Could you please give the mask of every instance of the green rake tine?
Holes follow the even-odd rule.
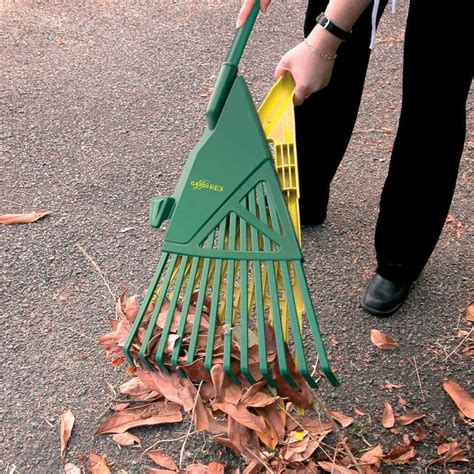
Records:
[[[210,373],[212,366],[216,328],[218,311],[219,307],[222,265],[222,259],[218,259],[216,263],[213,287],[212,292],[212,299],[209,320],[208,338],[207,341],[206,352],[204,362],[205,369]],[[226,230],[226,217],[221,222],[219,228],[219,233],[217,249],[221,251],[224,247],[224,243]]]
[[[188,260],[189,257],[186,255],[182,257],[178,274],[175,281],[173,293],[168,310],[166,319],[160,338],[155,358],[156,363],[165,371],[168,371],[164,363],[164,353],[166,346],[169,333],[174,317],[176,307],[179,297]],[[182,320],[186,318],[186,313],[182,312],[180,319]]]
[[[273,326],[277,347],[278,365],[281,374],[291,387],[299,387],[289,372],[286,357],[285,345],[279,304],[278,299],[278,292],[276,284],[275,267],[271,260],[266,262],[268,285],[270,292],[271,301],[273,316]],[[263,183],[260,183],[257,187],[257,200],[260,212],[260,217],[267,225],[267,215],[264,192]],[[271,243],[269,237],[263,236],[264,248],[267,251],[271,250]],[[276,230],[274,220],[271,212],[271,219],[273,230]],[[272,204],[268,203],[270,209]]]
[[[182,315],[180,319],[177,334],[179,337],[176,342],[173,351],[171,359],[171,363],[174,368],[176,368],[178,364],[179,360],[179,354],[181,349],[182,341],[186,324],[186,318],[182,316],[188,314],[194,287],[195,280],[198,268],[199,262],[199,257],[193,257],[192,264],[188,280],[188,282],[182,308]],[[183,372],[180,369],[179,372]]]
[[[170,262],[154,309],[149,323],[147,329],[139,354],[140,359],[149,371],[154,371],[149,361],[147,360],[146,355],[149,343],[153,335],[157,320],[159,316],[170,282],[177,259],[177,254],[172,254]],[[167,373],[167,369],[165,369],[165,373]]]
[[[186,362],[187,364],[191,364],[193,362],[197,344],[199,332],[200,323],[202,315],[202,310],[208,284],[208,277],[210,266],[210,258],[204,258],[204,261],[202,270],[198,296],[195,307],[195,319],[193,324]],[[210,233],[206,242],[206,246],[212,247],[214,240],[215,230]]]
[[[263,300],[262,278],[260,261],[254,259],[253,264],[255,292],[255,299],[257,322],[257,326],[259,346],[259,355],[260,371],[267,382],[270,386],[275,387],[276,383],[271,376],[268,365],[265,329],[265,320]],[[252,249],[255,253],[259,251],[259,237],[256,229],[252,225],[251,230]],[[252,191],[249,195],[249,210],[256,216],[256,210],[255,193]]]
[[[256,381],[251,374],[249,368],[249,357],[248,353],[249,347],[249,326],[248,287],[248,260],[240,260],[240,295],[241,299],[240,304],[241,323],[240,327],[241,333],[241,372],[251,384],[255,384]],[[240,251],[247,251],[247,225],[245,220],[240,217]],[[246,208],[246,198],[244,198],[241,203]]]
[[[321,368],[326,377],[334,387],[338,387],[341,384],[332,371],[330,367],[326,351],[321,336],[320,330],[312,304],[311,298],[308,290],[307,289],[307,283],[301,261],[294,261],[293,264],[296,270],[297,279],[298,279],[300,287],[307,290],[302,292],[306,314],[310,324],[310,326],[317,352],[319,356]]]
[[[140,309],[134,321],[130,332],[124,345],[123,350],[128,363],[133,367],[137,367],[130,352],[131,346],[141,324],[147,309],[152,299],[168,258],[168,253],[163,252],[156,270]]]
[[[308,370],[306,360],[304,354],[304,349],[301,332],[302,330],[298,317],[296,308],[288,265],[288,262],[282,262],[281,265],[287,303],[291,324],[291,329],[296,355],[296,360],[299,372],[312,388],[317,388],[318,386]]]
[[[235,261],[229,260],[227,267],[227,280],[225,314],[224,349],[224,371],[235,384],[240,384],[239,380],[232,370],[231,365],[231,355],[233,331],[233,309],[235,268]],[[229,250],[235,250],[236,240],[236,213],[230,213],[229,234]]]

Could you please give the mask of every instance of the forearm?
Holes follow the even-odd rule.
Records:
[[[353,25],[359,17],[371,2],[371,0],[331,0],[328,5],[325,11],[327,17],[341,28],[347,31],[351,30]]]
[[[357,20],[371,2],[371,0],[330,0],[325,11],[326,17],[343,30],[350,31]],[[330,53],[335,53],[342,41],[331,33],[318,24],[311,33],[308,38],[311,44],[317,45],[320,48]]]

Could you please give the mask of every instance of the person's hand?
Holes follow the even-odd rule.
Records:
[[[287,71],[291,73],[295,81],[296,85],[294,97],[294,105],[300,105],[313,93],[327,86],[330,80],[334,64],[334,60],[326,60],[319,57],[302,42],[285,54],[281,59],[275,71],[275,76],[277,79]]]
[[[237,19],[236,27],[238,28],[242,26],[246,21],[252,9],[255,4],[255,0],[243,0],[243,3]],[[272,0],[260,0],[260,10],[264,13],[266,13],[268,7]]]
[[[327,31],[319,32],[314,31],[307,39],[307,44],[302,42],[285,54],[281,59],[275,71],[275,76],[277,79],[287,71],[291,72],[296,84],[294,99],[294,105],[300,105],[313,93],[327,86],[331,77],[334,65],[334,60],[340,41],[331,37],[326,35]]]

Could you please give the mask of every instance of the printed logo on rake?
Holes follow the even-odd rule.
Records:
[[[224,190],[224,186],[215,184],[211,184],[208,180],[201,179],[203,180],[195,181],[191,181],[191,185],[194,191],[195,190],[208,189],[217,192],[223,192]]]

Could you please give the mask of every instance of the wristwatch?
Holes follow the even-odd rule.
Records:
[[[316,19],[317,23],[335,36],[344,41],[348,40],[351,35],[351,31],[347,32],[336,25],[330,20],[325,16],[324,12],[321,12]]]

